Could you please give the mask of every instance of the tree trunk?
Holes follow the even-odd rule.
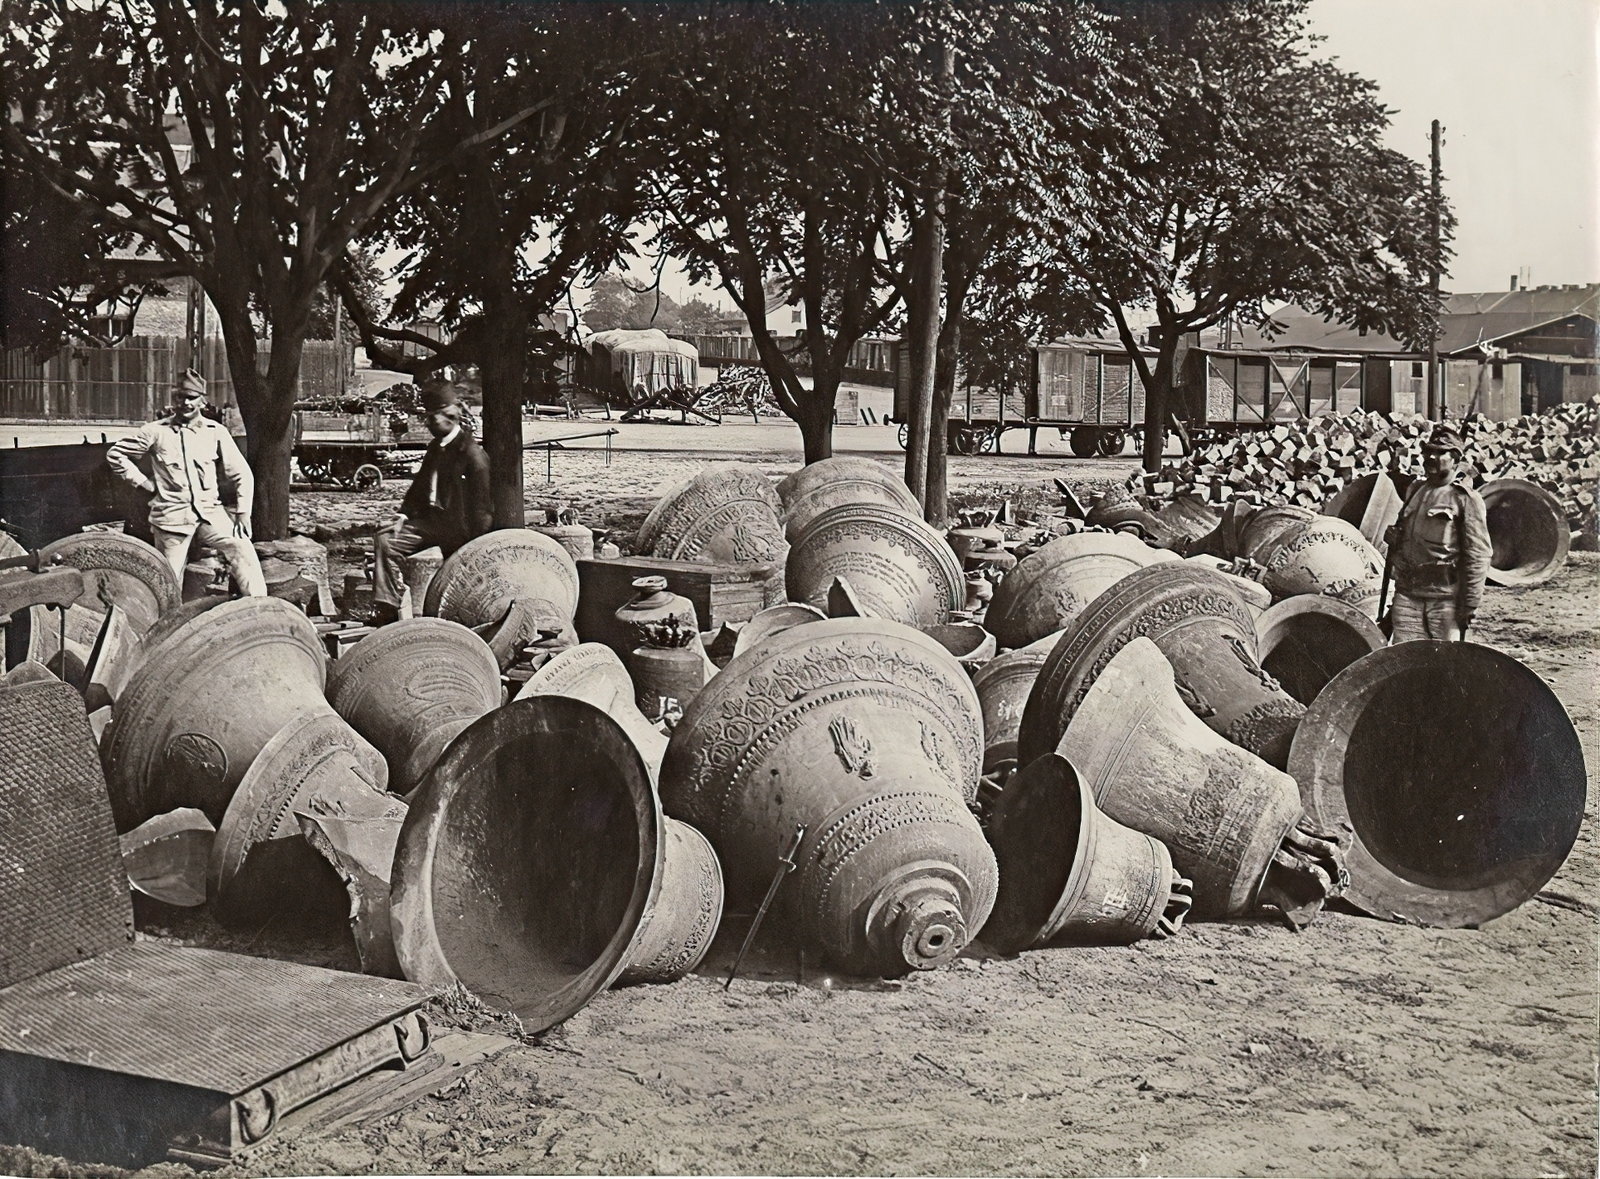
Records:
[[[813,356],[813,386],[811,390],[803,390],[797,399],[801,413],[796,419],[802,434],[805,464],[810,464],[833,456],[832,433],[838,388],[842,380],[842,369],[826,364],[819,364]]]
[[[926,479],[925,520],[936,527],[945,528],[949,523],[948,496],[948,427],[960,347],[960,310],[953,305],[948,308],[938,339]]]
[[[930,195],[926,208],[918,217],[912,231],[910,299],[907,318],[907,338],[910,369],[908,398],[909,402],[905,480],[911,492],[927,512],[929,450],[936,438],[941,446],[944,438],[933,432],[933,405],[944,230],[940,195]]]
[[[1166,425],[1170,410],[1171,385],[1177,341],[1176,333],[1163,333],[1156,368],[1144,381],[1146,394],[1144,443],[1142,450],[1142,466],[1147,473],[1156,473],[1160,470],[1164,448]]]
[[[491,309],[485,333],[486,346],[480,360],[483,390],[483,442],[489,460],[494,523],[497,528],[519,528],[526,525],[523,482],[522,413],[527,325],[521,304],[512,296]]]

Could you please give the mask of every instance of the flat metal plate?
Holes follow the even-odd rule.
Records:
[[[422,1005],[430,992],[417,984],[217,951],[143,942],[0,989],[0,1049],[237,1096],[332,1047]]]
[[[56,681],[0,689],[0,988],[63,965],[128,945],[133,935],[133,915],[102,769],[81,696],[68,685]]]

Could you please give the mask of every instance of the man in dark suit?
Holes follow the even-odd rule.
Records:
[[[434,438],[403,500],[399,519],[375,534],[374,623],[379,626],[398,618],[401,594],[405,584],[402,560],[428,547],[438,545],[445,558],[472,539],[492,529],[492,511],[489,466],[486,455],[462,424],[463,407],[457,389],[447,385],[424,391],[423,402],[428,428]],[[420,613],[422,603],[413,602],[415,610]]]

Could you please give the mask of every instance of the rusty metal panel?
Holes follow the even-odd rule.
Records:
[[[29,684],[0,691],[0,948],[0,988],[58,967],[126,945],[133,936],[132,907],[96,746],[79,694],[60,682]]]

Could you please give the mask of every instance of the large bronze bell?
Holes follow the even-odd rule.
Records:
[[[804,940],[851,973],[892,975],[934,967],[954,958],[987,917],[996,888],[995,861],[971,812],[981,765],[981,711],[970,679],[944,647],[913,629],[882,619],[839,618],[784,629],[730,662],[695,698],[672,735],[662,768],[661,791],[666,810],[703,830],[721,857],[733,901],[753,907],[760,899],[798,825],[806,826],[795,881],[783,891]]]
[[[517,701],[544,695],[564,696],[584,701],[604,712],[619,724],[639,753],[652,782],[657,781],[668,738],[637,708],[634,684],[624,664],[609,647],[601,643],[584,643],[563,651],[552,657],[527,680],[516,696]]]
[[[257,597],[226,602],[199,614],[167,636],[126,684],[100,746],[118,831],[129,831],[152,816],[183,806],[194,806],[219,825],[233,793],[263,747],[292,720],[315,714],[336,715],[324,697],[325,659],[315,628],[303,613],[280,599]]]
[[[1322,507],[1323,514],[1337,517],[1356,526],[1367,540],[1381,553],[1387,552],[1383,534],[1398,518],[1403,499],[1395,480],[1387,472],[1377,471],[1356,478],[1327,500]],[[1408,485],[1409,478],[1401,478]]]
[[[1316,518],[1318,513],[1308,508],[1296,505],[1274,505],[1252,510],[1244,507],[1238,508],[1237,545],[1235,551],[1218,554],[1229,558],[1242,556],[1265,565],[1276,548],[1285,538]],[[1226,532],[1227,516],[1218,526]]]
[[[1318,515],[1312,520],[1281,531],[1259,559],[1264,568],[1262,583],[1277,601],[1303,594],[1317,594],[1340,599],[1370,617],[1376,617],[1384,560],[1377,550],[1363,537],[1358,527],[1333,516]]]
[[[769,636],[782,630],[820,620],[829,617],[824,611],[812,606],[799,603],[783,603],[762,610],[749,619],[738,632],[733,649],[734,656],[741,654]]]
[[[1122,533],[1084,533],[1054,539],[1021,561],[998,585],[984,618],[984,626],[995,634],[1001,647],[1021,648],[1071,625],[1082,609],[1123,576],[1147,565],[1176,559],[1176,554],[1147,545],[1135,536]]]
[[[1302,722],[1289,763],[1312,821],[1325,829],[1349,832],[1350,903],[1376,916],[1448,927],[1475,926],[1515,908],[1536,894],[1560,868],[1578,836],[1586,803],[1586,770],[1580,740],[1562,704],[1538,674],[1504,653],[1477,644],[1420,640],[1379,649],[1347,667],[1324,688]]]
[[[1328,896],[1338,894],[1344,876],[1338,848],[1328,839],[1301,827],[1305,817],[1294,779],[1217,735],[1198,720],[1178,691],[1172,667],[1150,639],[1136,637],[1120,650],[1100,674],[1073,717],[1057,751],[1077,769],[1101,809],[1117,821],[1163,841],[1177,870],[1193,882],[1193,914],[1197,919],[1243,916],[1265,903],[1279,909],[1298,927],[1311,919]]]
[[[362,639],[331,666],[326,694],[335,711],[382,752],[390,767],[390,789],[406,796],[415,789],[449,741],[471,722],[502,703],[499,664],[484,641],[460,623],[425,617],[393,622]]]
[[[768,477],[757,467],[739,462],[712,465],[665,494],[643,521],[635,543],[636,551],[659,558],[727,564],[778,564],[784,559],[785,542],[779,518],[783,506]]]
[[[834,456],[805,466],[780,481],[776,489],[783,506],[783,524],[791,544],[811,521],[830,508],[853,503],[873,503],[921,518],[922,509],[898,472],[874,459],[857,456]]]
[[[1148,566],[1124,577],[1092,602],[1056,644],[1027,701],[1018,736],[1018,763],[1024,765],[1052,750],[1101,671],[1127,642],[1142,635],[1151,638],[1173,666],[1184,701],[1214,731],[1281,768],[1304,706],[1287,693],[1259,664],[1255,629],[1249,612],[1220,575],[1181,560]]]
[[[547,628],[571,635],[579,588],[577,568],[570,554],[555,540],[529,529],[508,528],[491,531],[469,541],[444,561],[427,586],[424,613],[475,628],[499,626],[494,642],[499,649],[512,653],[535,640],[539,631]]]
[[[1334,597],[1303,595],[1289,598],[1267,609],[1255,620],[1260,663],[1297,701],[1309,706],[1323,688],[1339,671],[1387,643],[1384,636],[1370,616]]]
[[[1097,807],[1088,785],[1063,756],[1049,753],[1016,774],[991,812],[987,832],[999,865],[999,888],[995,906],[980,938],[991,947],[1006,954],[1059,941],[1123,945],[1151,936],[1164,937],[1176,934],[1192,902],[1191,883],[1174,870],[1169,850],[1158,840],[1115,821]]]
[[[392,876],[391,917],[396,953],[407,978],[437,986],[459,982],[496,1007],[514,1011],[529,1031],[543,1030],[566,1019],[630,968],[662,982],[690,970],[715,936],[722,896],[708,845],[686,834],[675,839],[635,748],[612,718],[579,699],[539,695],[516,701],[476,721],[449,746],[412,801],[397,845]],[[687,867],[670,863],[680,852],[696,862]]]
[[[793,540],[785,567],[788,598],[827,610],[829,590],[835,578],[845,579],[863,608],[874,615],[919,627],[944,624],[965,602],[966,586],[960,565],[942,534],[919,518],[880,504],[844,504],[817,515]]]
[[[1564,510],[1553,494],[1536,484],[1522,479],[1499,479],[1485,483],[1480,490],[1486,509],[1492,556],[1487,580],[1502,586],[1523,587],[1543,584],[1562,568],[1568,556],[1571,536]]]

